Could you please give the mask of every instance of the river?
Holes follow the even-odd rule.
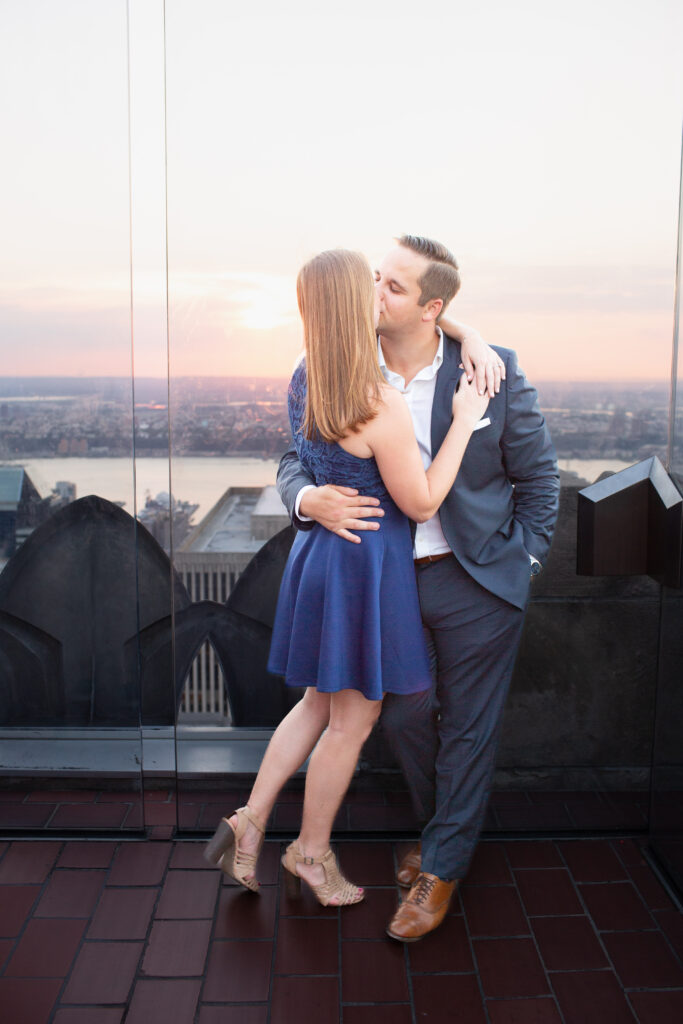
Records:
[[[235,456],[236,457],[179,457],[172,460],[173,492],[177,499],[199,505],[194,517],[195,524],[200,521],[230,486],[263,486],[274,483],[278,464],[277,460]],[[76,485],[77,498],[93,493],[115,502],[123,502],[127,511],[133,514],[133,461],[125,458],[84,458],[66,457],[18,460],[4,465],[22,465],[42,496],[48,495],[58,481],[70,481]],[[168,462],[164,458],[141,458],[136,459],[138,508],[144,506],[147,492],[153,496],[169,490]],[[563,459],[559,462],[561,469],[573,472],[592,483],[605,470],[617,471],[632,464],[618,460],[596,459]]]

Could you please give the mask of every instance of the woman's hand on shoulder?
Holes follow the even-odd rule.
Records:
[[[480,395],[476,380],[467,381],[466,374],[462,374],[453,396],[452,405],[453,416],[456,421],[461,422],[473,429],[478,421],[482,418],[489,404],[489,392]]]

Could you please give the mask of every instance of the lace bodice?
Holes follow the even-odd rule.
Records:
[[[361,458],[346,451],[337,443],[305,439],[301,429],[305,414],[306,374],[305,362],[301,361],[295,370],[290,382],[288,393],[288,409],[293,438],[301,464],[314,478],[317,485],[330,483],[356,488],[363,494],[386,500],[389,494],[383,482],[374,458]]]

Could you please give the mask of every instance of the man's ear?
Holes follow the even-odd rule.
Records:
[[[438,298],[428,301],[423,308],[421,319],[424,322],[435,322],[443,309],[444,304],[442,299]]]

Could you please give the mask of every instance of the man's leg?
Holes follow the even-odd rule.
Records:
[[[453,558],[418,569],[418,585],[423,619],[432,636],[437,660],[438,744],[436,760],[434,814],[424,828],[422,836],[422,870],[441,879],[458,879],[465,876],[481,830],[494,769],[498,736],[523,624],[524,612],[491,594],[474,581]]]
[[[385,694],[380,719],[380,725],[395,758],[401,768],[410,794],[414,812],[421,830],[434,815],[435,801],[436,760],[438,749],[438,707],[436,701],[436,659],[430,630],[425,629],[425,639],[428,648],[434,684],[433,689],[407,695]]]

